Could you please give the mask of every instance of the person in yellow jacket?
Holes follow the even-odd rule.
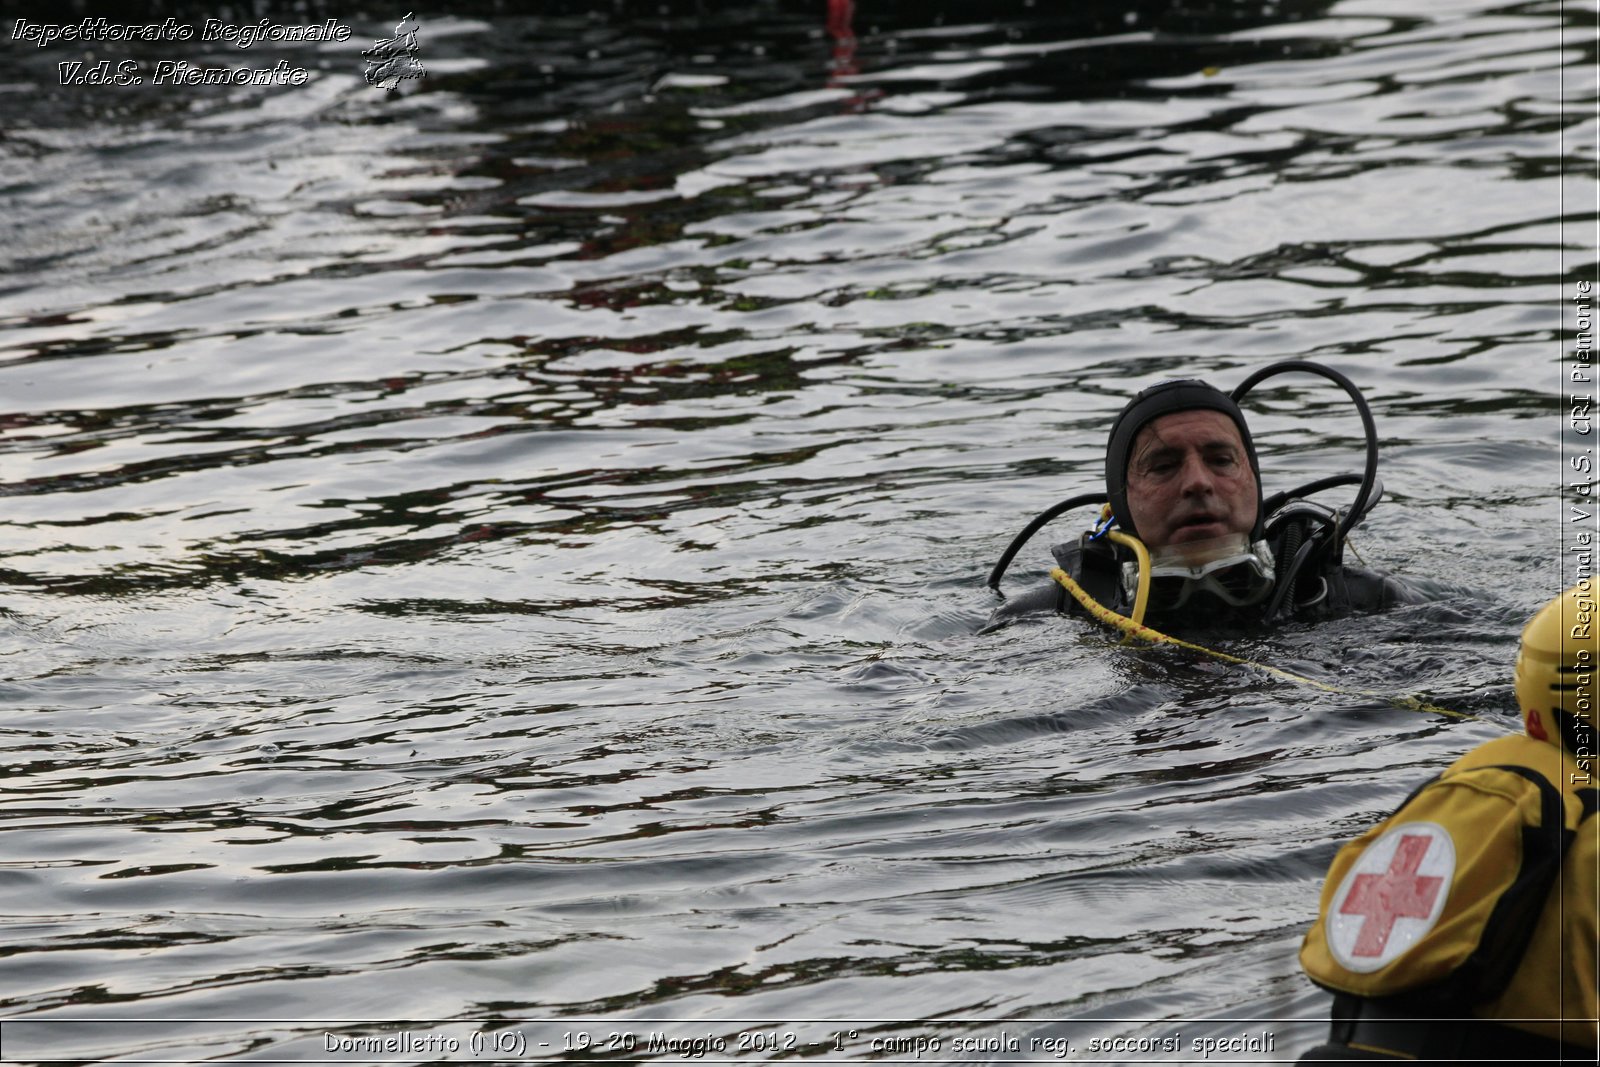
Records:
[[[1545,605],[1523,630],[1515,671],[1515,690],[1526,732],[1481,744],[1407,799],[1395,814],[1342,848],[1329,870],[1318,915],[1301,948],[1300,961],[1311,980],[1335,993],[1330,1040],[1305,1054],[1301,1061],[1387,1059],[1596,1062],[1600,994],[1597,987],[1597,908],[1600,904],[1600,818],[1592,818],[1600,801],[1594,769],[1596,715],[1600,712],[1600,579],[1585,580]]]

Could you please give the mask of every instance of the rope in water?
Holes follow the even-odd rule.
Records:
[[[1101,605],[1069,575],[1059,567],[1051,569],[1050,576],[1061,585],[1098,621],[1127,635],[1160,644],[1171,644],[1229,663],[1256,668],[1279,677],[1331,693],[1379,698],[1402,709],[1463,719],[1473,719],[1477,717],[1441,707],[1410,696],[1400,696],[1372,691],[1335,686],[1276,667],[1228,654],[1170,636]]]

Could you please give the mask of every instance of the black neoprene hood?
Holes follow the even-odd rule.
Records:
[[[1138,536],[1132,522],[1127,499],[1127,472],[1134,443],[1140,430],[1154,420],[1168,414],[1191,410],[1216,410],[1228,415],[1237,427],[1255,479],[1257,491],[1256,519],[1250,537],[1252,543],[1260,538],[1263,526],[1261,476],[1251,434],[1242,412],[1229,395],[1198,379],[1166,380],[1143,390],[1128,402],[1113,424],[1107,448],[1105,472],[1108,498],[1120,528],[1133,536]]]

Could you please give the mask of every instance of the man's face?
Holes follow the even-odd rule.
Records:
[[[1239,533],[1249,534],[1256,521],[1257,485],[1235,422],[1222,412],[1203,409],[1165,414],[1141,429],[1134,442],[1127,474],[1127,498],[1132,522],[1147,547],[1152,548]]]

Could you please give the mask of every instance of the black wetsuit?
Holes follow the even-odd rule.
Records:
[[[1286,618],[1317,619],[1383,611],[1396,605],[1419,602],[1427,597],[1393,578],[1366,569],[1326,560],[1304,567],[1292,593],[1277,610],[1277,620],[1265,619],[1271,596],[1256,605],[1235,608],[1203,593],[1169,615],[1176,619],[1227,625],[1256,625]],[[1077,542],[1054,545],[1051,550],[1057,565],[1081,585],[1088,594],[1105,607],[1127,616],[1133,607],[1124,593],[1121,576],[1124,553],[1107,540],[1091,540],[1087,533]],[[1073,614],[1087,614],[1065,587],[1053,580],[1010,598],[993,612],[985,629],[992,629],[1022,615],[1044,611]],[[1282,563],[1285,557],[1282,537],[1268,539],[1275,558]],[[1154,626],[1164,613],[1153,607],[1146,619]]]

